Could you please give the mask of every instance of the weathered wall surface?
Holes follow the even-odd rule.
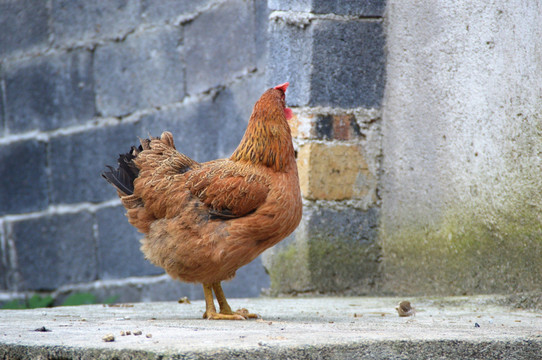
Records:
[[[415,3],[389,0],[386,17],[388,58],[386,92],[383,110],[383,147],[381,235],[388,292],[443,293],[503,292],[537,290],[542,287],[542,49],[542,5],[536,1],[453,2],[445,1]]]
[[[105,164],[115,165],[117,155],[150,133],[156,136],[166,129],[172,131],[179,149],[199,161],[229,156],[241,139],[254,103],[265,88],[267,1],[117,0],[97,3],[81,0],[19,1],[1,0],[0,6],[0,192],[0,300],[30,292],[57,290],[60,297],[72,291],[94,291],[100,299],[116,295],[123,301],[175,299],[183,295],[193,298],[202,296],[200,286],[169,281],[160,270],[145,261],[139,250],[139,234],[128,224],[114,190],[100,176]],[[226,294],[233,296],[257,296],[270,282],[259,260],[239,271],[237,279],[225,285]]]

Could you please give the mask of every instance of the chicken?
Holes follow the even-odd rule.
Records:
[[[206,304],[204,318],[240,320],[256,316],[245,310],[233,312],[227,302],[220,281],[232,279],[238,268],[249,263],[265,250],[276,244],[295,230],[301,220],[302,206],[297,168],[288,120],[293,112],[285,105],[285,93],[289,82],[267,90],[255,104],[245,133],[239,145],[230,158],[198,163],[176,150],[171,132],[164,132],[160,138],[142,139],[139,148],[132,147],[129,153],[120,155],[117,170],[111,167],[101,175],[116,188],[130,223],[145,235],[141,242],[141,250],[152,263],[163,268],[171,277],[182,281],[202,283]],[[213,291],[219,305],[219,313],[214,305]]]

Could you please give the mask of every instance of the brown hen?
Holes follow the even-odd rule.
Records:
[[[289,84],[285,83],[266,91],[256,103],[241,143],[230,158],[199,163],[176,151],[171,133],[165,131],[161,137],[141,140],[140,146],[119,157],[119,167],[102,173],[103,177],[116,187],[130,223],[145,235],[141,249],[148,260],[164,269],[173,278],[188,282],[202,282],[206,303],[205,319],[243,319],[256,316],[245,311],[233,312],[227,302],[221,287],[221,281],[233,278],[237,269],[249,263],[265,250],[288,236],[300,223],[302,207],[297,169],[290,130],[287,119],[291,117],[291,110],[285,106],[285,92]],[[213,290],[219,304],[220,312],[215,311]]]

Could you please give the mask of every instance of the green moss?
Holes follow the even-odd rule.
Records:
[[[358,294],[366,293],[375,285],[375,281],[378,271],[380,256],[380,248],[374,243],[362,243],[338,236],[332,237],[320,237],[313,233],[307,243],[292,243],[276,252],[273,256],[273,264],[270,268],[271,288],[271,294],[286,293],[315,292],[324,293],[342,293],[346,292]]]
[[[448,198],[442,198],[444,211],[438,214],[427,214],[428,220],[403,224],[382,223],[380,230],[380,239],[383,247],[385,282],[387,291],[398,294],[448,294],[542,292],[542,103],[529,114],[513,110],[509,115],[510,126],[501,132],[493,132],[493,141],[499,144],[500,155],[483,159],[467,174],[458,174],[454,182],[456,188],[448,190]],[[433,226],[421,225],[433,221]]]
[[[273,257],[272,264],[269,269],[269,273],[271,282],[271,292],[274,296],[280,293],[292,293],[308,291],[312,290],[309,281],[309,277],[307,265],[307,248],[302,244],[294,242],[284,247],[277,249]]]
[[[503,215],[497,219],[498,224],[492,224],[472,213],[465,212],[461,214],[448,214],[440,225],[431,228],[417,229],[413,227],[400,229],[391,234],[382,231],[382,239],[384,255],[384,270],[386,277],[386,289],[392,293],[439,294],[506,293],[538,290],[542,289],[542,225],[530,211],[522,214],[515,213],[508,216]]]
[[[36,294],[31,297],[23,301],[17,300],[13,300],[4,304],[1,308],[4,309],[31,309],[48,307],[52,306],[54,301],[53,297],[48,295],[43,297]]]
[[[380,248],[373,243],[366,242],[362,243],[353,239],[341,238],[339,235],[333,238],[314,236],[311,240],[309,250],[309,266],[311,277],[311,282],[317,291],[322,292],[343,292],[348,291],[358,293],[366,293],[372,288],[375,283],[375,278],[378,273],[378,265],[380,253]]]

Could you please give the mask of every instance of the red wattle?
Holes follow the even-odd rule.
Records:
[[[293,117],[293,113],[291,108],[285,108],[284,111],[285,116],[287,120],[289,120]]]

